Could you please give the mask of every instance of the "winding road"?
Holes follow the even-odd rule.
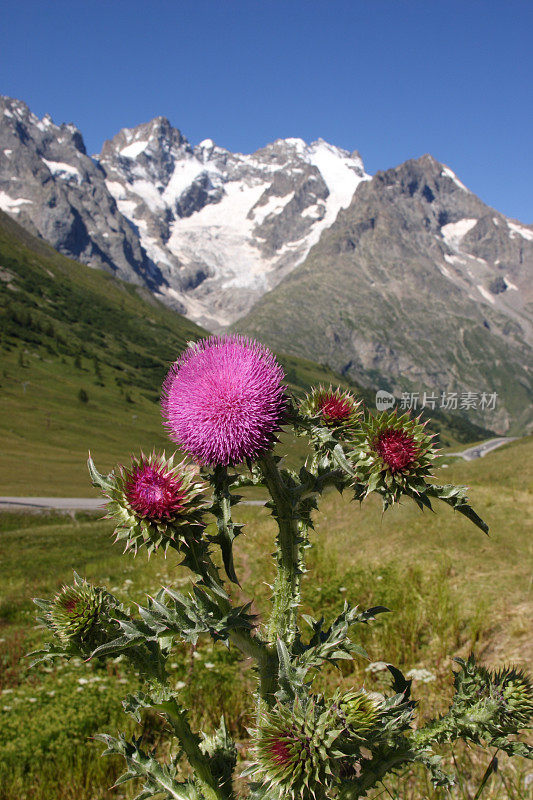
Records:
[[[105,505],[101,498],[72,498],[50,497],[6,497],[0,497],[0,511],[5,510],[45,511],[52,510],[72,512],[77,511],[104,511]],[[458,453],[445,453],[442,457],[460,457],[468,461],[483,457],[488,453],[500,446],[515,440],[520,437],[498,437],[487,441]],[[262,506],[267,501],[261,500],[245,500],[242,504],[252,506]]]
[[[443,454],[443,457],[451,456],[460,457],[467,461],[470,461],[484,456],[488,453],[500,446],[516,440],[521,437],[501,437],[497,438],[491,439],[480,444],[467,449],[461,452]]]

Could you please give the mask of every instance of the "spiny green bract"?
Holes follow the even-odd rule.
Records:
[[[204,529],[202,518],[206,505],[204,493],[207,488],[199,476],[198,467],[185,459],[178,464],[174,464],[175,453],[168,460],[164,454],[153,453],[147,456],[141,453],[140,457],[132,456],[131,468],[118,465],[117,471],[104,476],[97,472],[90,457],[88,462],[89,470],[94,485],[102,490],[109,501],[107,505],[108,517],[116,520],[115,541],[125,541],[125,551],[137,552],[140,547],[145,546],[150,554],[161,547],[165,552],[171,544],[178,548],[180,537],[199,539]],[[147,502],[147,486],[138,483],[157,480],[158,485],[148,489],[163,495],[161,501]]]
[[[244,773],[254,778],[252,797],[285,800],[322,800],[339,796],[340,792],[352,792],[352,797],[360,797],[365,785],[373,785],[377,779],[375,771],[376,761],[389,761],[395,766],[412,761],[415,757],[406,734],[410,729],[415,704],[408,699],[408,684],[405,684],[405,691],[388,698],[358,690],[337,693],[330,700],[319,695],[300,694],[291,704],[279,704],[261,715],[258,729],[253,732],[253,749],[254,765]]]
[[[54,637],[53,641],[45,643],[42,649],[34,651],[28,655],[34,657],[32,665],[58,657],[90,657],[94,651],[106,641],[115,638],[119,629],[117,618],[124,618],[124,609],[117,599],[103,588],[93,586],[75,572],[73,584],[62,588],[51,601],[36,598],[32,601],[42,610],[38,620],[52,632]]]
[[[508,667],[495,671],[476,665],[474,657],[470,656],[466,662],[456,658],[462,669],[454,677],[456,693],[449,713],[462,736],[477,741],[479,737],[486,738],[517,734],[520,729],[531,727],[533,720],[533,687],[529,678],[520,670],[514,667]]]
[[[454,659],[462,667],[454,676],[455,693],[452,704],[448,712],[414,733],[412,739],[416,747],[454,741],[459,738],[479,744],[483,742],[490,746],[495,746],[511,755],[520,755],[533,758],[533,748],[513,738],[521,732],[533,726],[533,686],[528,676],[516,667],[506,667],[494,672],[476,664],[474,656],[470,655],[467,661],[459,658]]]
[[[369,735],[374,730],[380,719],[378,705],[375,698],[366,692],[361,691],[350,690],[341,694],[337,694],[334,698],[334,702],[337,706],[338,710],[339,718],[344,720],[345,724],[345,733],[348,737],[360,742],[366,741]]]

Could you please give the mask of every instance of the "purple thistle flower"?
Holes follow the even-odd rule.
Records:
[[[407,470],[416,462],[420,449],[415,437],[406,431],[393,428],[388,428],[380,432],[374,443],[374,448],[387,466],[392,474]]]
[[[236,464],[248,459],[254,459],[272,446],[283,419],[286,399],[282,382],[285,374],[271,352],[259,343],[237,335],[210,337],[190,346],[172,366],[163,385],[162,411],[165,424],[173,441],[203,465],[223,465]]]
[[[139,463],[134,463],[131,470],[126,473],[125,486],[125,495],[132,509],[141,517],[156,521],[167,521],[173,519],[183,508],[187,501],[187,492],[180,479],[163,464],[142,459]]]

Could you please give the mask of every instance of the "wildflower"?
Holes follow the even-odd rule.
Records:
[[[152,463],[148,460],[141,457],[141,460],[134,460],[132,468],[124,473],[125,477],[124,485],[125,495],[130,506],[137,516],[155,521],[169,521],[179,514],[184,507],[186,496],[181,479],[176,473],[167,472],[165,465],[157,462]]]
[[[415,462],[419,451],[419,447],[415,438],[407,432],[393,428],[387,428],[380,432],[373,443],[375,449],[392,474],[405,470],[412,466]]]
[[[398,417],[396,410],[390,413],[384,412],[378,417],[368,417],[361,425],[361,433],[356,437],[355,448],[350,457],[355,463],[359,481],[367,486],[367,492],[379,490],[387,504],[395,502],[403,492],[415,497],[424,493],[426,488],[425,480],[430,477],[433,462],[437,455],[437,451],[433,445],[432,436],[428,434],[420,418],[412,419],[408,413]]]
[[[269,350],[258,343],[240,336],[211,337],[189,346],[172,367],[163,385],[162,414],[172,440],[203,465],[222,465],[237,464],[247,459],[253,460],[272,446],[283,419],[286,403],[283,384],[283,370]]]
[[[436,680],[436,676],[428,670],[423,668],[418,669],[414,668],[407,672],[405,676],[409,680],[418,681],[424,683],[428,683]]]
[[[381,661],[371,662],[365,669],[366,672],[375,673],[387,670],[388,666],[387,662]]]
[[[202,494],[205,486],[199,477],[197,467],[184,461],[174,466],[173,457],[166,459],[165,454],[159,455],[154,452],[146,457],[142,452],[140,457],[132,456],[131,467],[119,466],[116,474],[112,473],[105,479],[98,475],[90,460],[89,468],[109,500],[107,507],[108,515],[118,521],[115,531],[116,541],[125,540],[127,550],[137,551],[140,546],[145,545],[150,553],[160,545],[165,549],[181,533],[186,534],[187,530],[198,532],[205,503]]]
[[[320,386],[314,388],[305,398],[300,407],[300,411],[304,416],[317,418],[319,422],[328,427],[346,431],[355,428],[358,424],[361,413],[360,407],[361,403],[355,399],[351,393],[338,387],[336,389]]]

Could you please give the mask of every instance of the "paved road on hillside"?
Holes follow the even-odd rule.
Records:
[[[41,511],[48,510],[71,511],[104,511],[105,505],[101,498],[82,498],[28,497],[0,497],[0,510],[28,510]],[[259,500],[244,500],[243,505],[262,506],[267,501]]]
[[[452,456],[461,457],[466,460],[469,461],[482,457],[496,448],[504,444],[514,441],[520,437],[499,437],[487,441],[481,444],[457,453],[446,453],[442,456]]]
[[[93,511],[104,510],[105,505],[101,498],[62,498],[30,497],[0,497],[0,510],[27,510],[42,511],[46,510],[75,511]],[[443,456],[455,456],[470,461],[484,456],[499,446],[515,440],[520,437],[499,437],[487,441],[481,444],[457,453],[447,453]],[[245,500],[242,504],[252,506],[262,506],[267,501],[259,500]]]

